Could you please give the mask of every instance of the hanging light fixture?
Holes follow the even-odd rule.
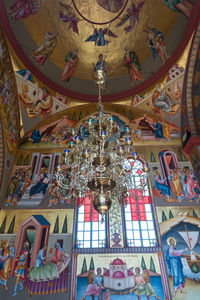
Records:
[[[125,205],[126,201],[127,195],[131,193],[133,181],[132,169],[133,165],[127,157],[137,160],[138,156],[132,143],[130,127],[125,125],[124,132],[121,132],[119,126],[116,126],[113,115],[105,112],[101,100],[101,90],[104,86],[105,80],[104,70],[99,70],[95,72],[95,80],[99,88],[98,108],[97,113],[90,116],[84,124],[84,135],[82,130],[77,131],[72,127],[71,132],[72,140],[69,142],[68,147],[64,152],[64,161],[63,166],[59,165],[57,167],[56,177],[58,185],[67,199],[71,201],[78,201],[80,205],[84,200],[85,196],[89,196],[93,204],[94,208],[102,216],[108,212],[112,204],[112,199],[117,198],[121,205]],[[146,176],[148,171],[148,167],[143,164],[143,172],[140,176],[140,186],[145,186],[147,181]]]

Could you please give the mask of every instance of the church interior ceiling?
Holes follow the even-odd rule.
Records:
[[[30,296],[37,300],[47,299],[74,300],[144,300],[148,299],[177,300],[199,300],[200,283],[200,141],[198,136],[200,131],[199,111],[200,53],[199,0],[4,0],[0,0],[0,218],[0,298],[23,300]],[[86,140],[89,134],[87,120],[97,114],[98,88],[94,81],[94,72],[102,69],[107,82],[102,88],[102,97],[105,113],[113,118],[113,137],[123,139],[126,127],[130,127],[130,138],[137,152],[137,159],[132,160],[134,183],[131,194],[126,194],[126,205],[122,206],[115,198],[108,214],[103,220],[87,194],[82,204],[81,196],[77,199],[67,197],[65,189],[58,188],[55,175],[59,165],[63,171],[65,184],[70,184],[69,171],[64,164],[65,155],[76,135]],[[137,182],[145,167],[150,168],[145,186]],[[187,144],[187,134],[192,132],[192,142]]]

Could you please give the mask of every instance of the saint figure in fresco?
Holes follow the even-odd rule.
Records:
[[[184,183],[186,184],[187,188],[187,190],[190,201],[191,203],[194,199],[198,204],[198,202],[200,198],[200,188],[198,182],[193,173],[189,168],[190,167],[185,167],[183,168],[184,178]]]
[[[42,192],[44,196],[46,192],[48,186],[49,180],[47,173],[48,173],[48,169],[46,167],[42,167],[44,168],[41,168],[40,173],[41,174],[37,175],[36,180],[37,183],[31,187],[30,192],[30,198],[34,195],[39,193]]]
[[[47,245],[43,245],[45,246],[41,249],[39,251],[37,255],[35,260],[35,264],[34,267],[36,268],[40,267],[44,265],[44,261],[46,260],[46,255]]]
[[[156,168],[154,171],[154,177],[156,188],[160,191],[163,196],[169,198],[170,194],[170,190],[169,185],[168,187],[165,183],[165,181],[160,175],[160,171]]]
[[[106,10],[107,10],[114,13],[118,12],[123,6],[123,5],[125,1],[126,0],[96,0],[96,1],[100,6]]]
[[[73,50],[66,55],[65,60],[66,63],[63,71],[61,76],[61,80],[69,82],[71,78],[75,71],[76,67],[78,63],[78,50],[77,48]]]
[[[98,60],[96,64],[94,65],[93,63],[94,67],[94,72],[99,71],[97,70],[102,70],[105,78],[105,85],[109,84],[108,83],[108,77],[107,72],[108,70],[106,61],[104,59],[103,54],[99,54]],[[83,132],[82,133],[83,135]]]
[[[152,52],[153,58],[156,58],[158,54],[160,56],[163,64],[167,61],[168,57],[166,51],[166,46],[164,37],[163,33],[154,28],[148,28],[147,31],[147,38],[148,48],[149,46]]]
[[[152,297],[154,297],[157,299],[161,299],[155,293],[155,292],[152,286],[151,285],[150,280],[150,276],[148,271],[144,271],[144,273],[142,276],[140,273],[140,269],[141,268],[137,267],[135,269],[135,286],[132,290],[136,296],[137,296],[138,300],[140,300],[140,296],[145,295],[146,295],[147,299],[149,300],[151,296]]]
[[[145,3],[145,1],[141,1],[138,5],[139,6],[134,5],[133,1],[132,0],[131,5],[127,10],[127,13],[123,16],[121,20],[116,26],[117,27],[119,27],[123,25],[129,20],[130,20],[130,25],[124,28],[124,29],[126,33],[130,32],[134,29],[136,21],[140,20],[139,19],[139,15]]]
[[[23,19],[27,18],[31,15],[33,15],[37,13],[41,6],[43,2],[43,0],[15,0],[15,3],[9,7],[9,8],[7,11],[8,13],[14,21],[18,21],[19,19]]]
[[[97,269],[97,274],[94,279],[93,283],[89,283],[87,287],[83,297],[79,300],[85,300],[85,297],[88,296],[99,296],[100,293],[103,288],[103,282],[102,269],[103,268],[99,267]]]
[[[38,144],[40,142],[42,135],[40,133],[39,128],[35,128],[32,133],[31,135],[31,139],[32,139],[34,144]]]
[[[44,38],[40,46],[39,47],[32,55],[36,62],[37,62],[42,66],[43,66],[49,56],[51,55],[55,48],[57,43],[57,37],[58,33],[57,32],[53,33],[45,31]]]
[[[185,280],[183,273],[183,266],[181,261],[181,257],[183,253],[189,249],[186,248],[182,250],[176,250],[175,245],[176,247],[176,239],[172,237],[169,237],[167,240],[169,247],[167,251],[166,257],[166,261],[170,272],[173,277],[173,287],[174,289],[173,296],[175,296],[178,290],[180,293],[184,293],[183,288],[184,288]]]
[[[100,46],[105,46],[111,41],[106,40],[105,35],[109,35],[108,36],[113,38],[117,38],[118,36],[112,32],[109,28],[109,27],[105,28],[94,28],[94,33],[88,37],[85,41],[86,42],[95,42],[95,45]]]
[[[16,296],[18,288],[19,286],[19,291],[22,291],[24,288],[24,279],[26,279],[28,269],[30,250],[30,245],[28,241],[25,241],[23,247],[22,251],[20,252],[19,256],[15,257],[15,261],[17,262],[15,267],[14,272],[15,273],[17,278],[16,281],[16,282],[12,296]]]
[[[7,241],[2,241],[0,248],[0,284],[2,284],[6,290],[8,289],[7,286],[7,281],[10,275],[11,275],[11,271],[13,260],[15,255],[15,251],[14,240],[12,239],[11,241],[10,239],[9,246]],[[3,269],[2,266],[2,262],[3,264]]]
[[[142,80],[143,78],[141,72],[141,68],[138,57],[134,51],[129,51],[129,47],[127,45],[124,49],[125,51],[124,60],[124,64],[128,69],[130,76],[132,84],[137,80]]]
[[[164,114],[170,112],[172,106],[172,102],[169,96],[165,93],[165,89],[161,89],[159,85],[157,85],[156,88],[153,93],[152,97],[153,111],[156,113],[158,113],[164,116]]]
[[[170,169],[170,174],[168,178],[171,181],[172,185],[172,189],[178,200],[178,202],[180,202],[184,199],[184,195],[183,195],[181,183],[179,175],[177,170],[175,169]]]
[[[192,11],[193,3],[192,3],[188,0],[163,0],[163,3],[170,9],[175,12],[179,12],[183,13],[188,19],[190,16]]]

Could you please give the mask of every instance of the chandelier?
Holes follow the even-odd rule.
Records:
[[[55,175],[57,183],[65,198],[74,203],[82,204],[86,196],[90,197],[95,210],[102,216],[107,213],[110,208],[112,203],[112,199],[117,199],[122,206],[126,205],[126,200],[128,195],[134,197],[136,195],[130,195],[133,186],[132,163],[128,158],[137,159],[137,154],[132,143],[130,127],[126,125],[121,133],[119,126],[115,123],[113,115],[104,111],[104,107],[101,101],[101,90],[104,86],[105,78],[103,69],[95,72],[95,80],[99,88],[99,95],[97,109],[97,113],[90,116],[84,123],[84,129],[76,131],[73,127],[71,130],[72,140],[69,142],[68,147],[64,152],[63,166],[59,164]],[[143,172],[140,176],[140,188],[146,185],[148,168],[144,163],[143,166]]]

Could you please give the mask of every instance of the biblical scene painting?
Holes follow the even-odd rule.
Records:
[[[73,210],[64,211],[56,217],[55,213],[49,213],[44,210],[44,214],[32,214],[28,212],[24,214],[16,211],[12,214],[12,219],[6,215],[5,211],[1,213],[2,221],[0,225],[0,285],[4,287],[3,292],[7,296],[28,297],[34,295],[45,295],[47,294],[68,292],[68,285],[69,287],[68,276],[69,268],[71,264],[71,248],[72,234],[67,232],[72,232],[72,226]],[[65,299],[66,295],[60,295],[61,299]]]
[[[200,282],[200,209],[197,207],[157,207],[158,218],[160,225],[160,229],[162,240],[162,242],[169,280],[172,296],[173,294],[174,299],[192,299],[196,300],[199,299],[200,287],[199,280]]]
[[[182,162],[178,161],[177,154],[170,150],[164,150],[159,153],[159,163],[153,161],[150,165],[152,176],[152,180],[153,192],[157,205],[163,205],[167,203],[173,203],[177,205],[181,203],[188,205],[198,205],[200,197],[200,187],[196,177],[193,170],[191,163],[186,161]]]
[[[56,198],[55,183],[55,179],[53,175],[55,173],[55,169],[60,160],[61,153],[43,153],[35,152],[31,155],[27,154],[22,160],[23,154],[19,155],[18,165],[13,167],[10,178],[8,183],[5,204],[6,207],[18,207],[20,208],[25,207],[32,208],[40,206],[45,207],[49,206],[53,203],[55,204],[56,200],[53,198]]]
[[[68,102],[66,96],[62,95],[58,93],[53,96],[51,92],[45,87],[40,85],[38,82],[33,79],[33,76],[29,70],[24,69],[16,72],[16,80],[21,108],[26,111],[28,118],[36,118],[38,115],[42,119],[50,116],[51,114],[59,112],[68,108]]]
[[[77,291],[76,300],[84,299],[86,300],[93,299],[149,299],[150,297],[153,299],[164,299],[163,289],[162,284],[158,256],[156,253],[150,254],[114,254],[110,254],[78,255],[77,280]]]

